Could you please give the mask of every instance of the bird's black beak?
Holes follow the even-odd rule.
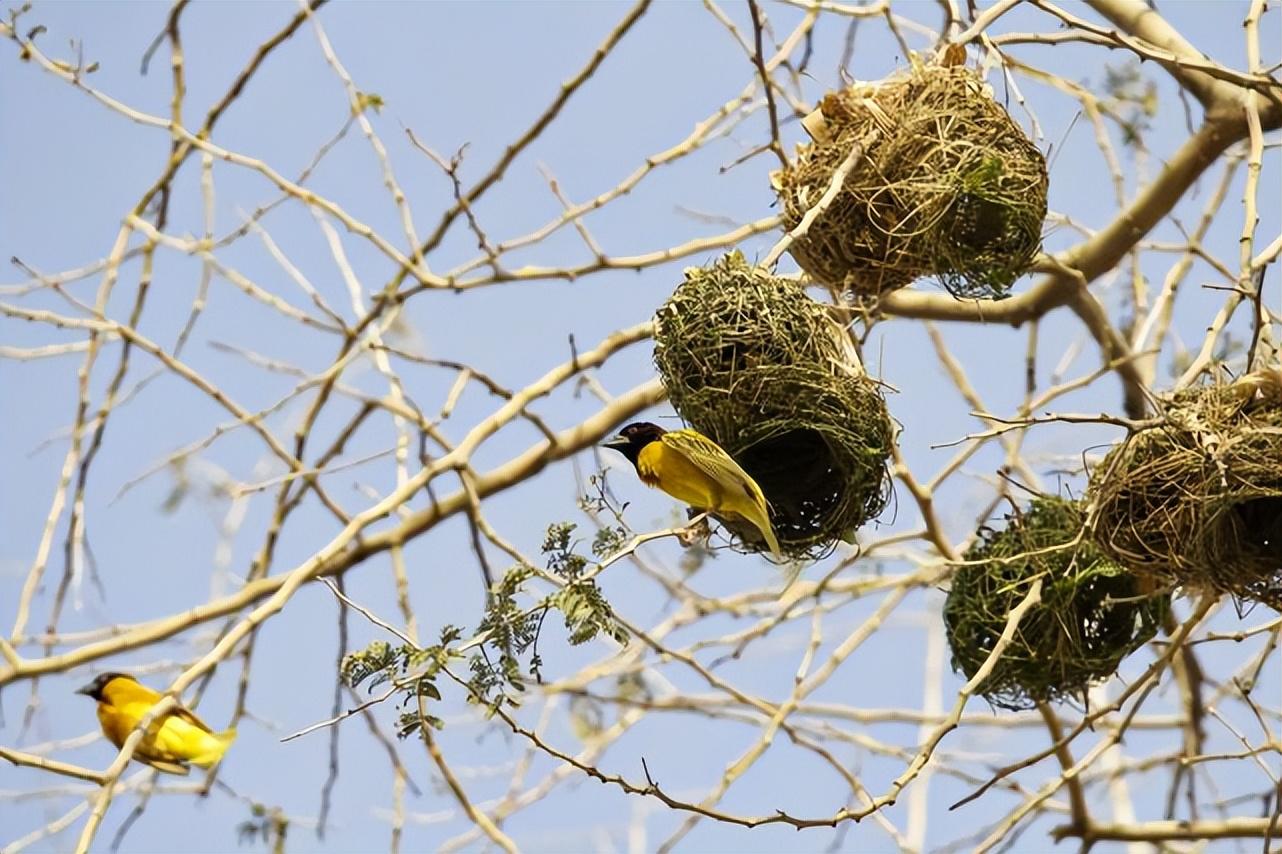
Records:
[[[631,441],[626,437],[621,435],[615,437],[608,441],[602,444],[602,447],[612,449],[624,454],[626,450],[631,446]]]
[[[76,690],[75,693],[85,695],[90,697],[94,697],[96,690],[96,683],[89,683]]]

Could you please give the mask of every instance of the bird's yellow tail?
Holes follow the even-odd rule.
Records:
[[[784,558],[777,538],[770,523],[767,520],[761,531],[776,561],[782,562]]]
[[[769,516],[765,509],[754,504],[751,508],[751,514],[740,512],[761,534],[771,551],[773,558],[778,562],[782,563],[784,559],[777,537],[769,520]]]
[[[237,733],[235,728],[230,728],[222,732],[210,735],[205,744],[205,752],[192,758],[191,763],[203,768],[211,767],[219,762],[228,748],[236,738]]]

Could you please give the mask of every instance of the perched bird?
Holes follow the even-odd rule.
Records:
[[[237,734],[234,728],[217,734],[191,711],[179,705],[149,726],[134,754],[135,759],[167,773],[184,775],[188,773],[187,763],[207,768],[218,763]],[[103,673],[92,682],[76,691],[97,700],[97,713],[103,733],[118,749],[148,712],[163,696],[141,684],[131,676],[119,673]]]
[[[753,525],[761,534],[776,559],[783,560],[777,538],[769,519],[767,503],[759,485],[720,446],[706,436],[689,429],[666,431],[653,423],[640,422],[627,425],[616,437],[603,445],[621,453],[632,462],[642,481],[695,508],[728,517],[736,517]]]

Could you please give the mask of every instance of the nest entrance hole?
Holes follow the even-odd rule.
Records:
[[[799,535],[808,535],[814,530],[815,520],[826,519],[840,505],[842,494],[841,474],[829,444],[818,431],[807,428],[795,428],[756,443],[735,455],[738,461],[760,486],[770,505],[772,522],[781,540],[795,539]]]
[[[1232,512],[1236,529],[1247,549],[1261,558],[1272,562],[1278,570],[1282,572],[1282,496],[1274,495],[1245,500],[1235,505]],[[1282,481],[1276,486],[1282,491]]]

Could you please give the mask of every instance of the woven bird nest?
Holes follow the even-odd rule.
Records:
[[[1157,580],[1215,593],[1228,593],[1240,599],[1265,602],[1282,611],[1282,395],[1271,389],[1262,395],[1249,380],[1176,392],[1160,425],[1133,433],[1094,470],[1088,496],[1093,503],[1095,539],[1104,552],[1136,571],[1153,575]]]
[[[1093,683],[1111,676],[1125,657],[1148,641],[1158,629],[1170,601],[1167,595],[1141,597],[1140,579],[1106,558],[1082,535],[1086,512],[1077,503],[1054,497],[1035,498],[1028,510],[1010,517],[1003,531],[984,530],[979,541],[964,555],[968,563],[956,570],[943,612],[955,668],[970,678],[979,670],[1002,634],[1011,611],[1020,604],[1037,578],[1042,580],[1041,600],[1024,614],[1010,644],[977,690],[995,705],[1009,709],[1027,709],[1039,702],[1079,696]]]
[[[686,278],[657,314],[655,361],[674,408],[689,425],[716,441],[756,480],[770,504],[771,520],[785,555],[809,559],[821,555],[884,509],[891,490],[885,466],[895,432],[877,384],[863,374],[847,338],[822,305],[810,299],[797,283],[778,278],[749,265],[736,251],[706,269],[687,268]],[[764,549],[749,528],[728,525],[750,549]]]
[[[924,275],[936,276],[955,297],[1002,297],[1040,251],[1042,225],[1047,209],[1048,178],[1044,156],[992,96],[979,75],[962,66],[925,65],[877,84],[863,84],[829,94],[805,123],[815,141],[799,147],[793,164],[771,176],[783,206],[784,225],[790,232],[821,199],[855,146],[861,149],[834,200],[790,247],[792,255],[813,280],[868,296],[901,287]]]

